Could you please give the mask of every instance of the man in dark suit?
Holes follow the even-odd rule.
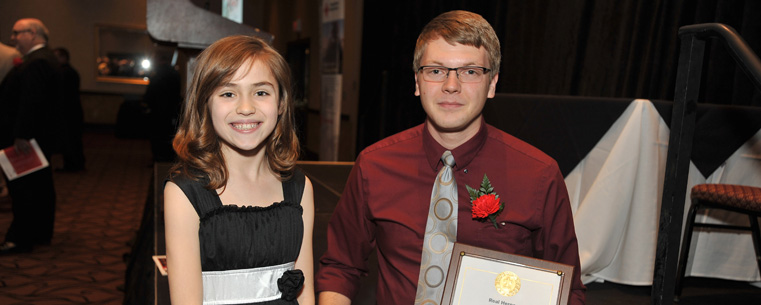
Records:
[[[30,18],[17,20],[12,29],[11,42],[23,56],[23,62],[12,69],[0,85],[0,142],[0,148],[12,146],[23,154],[33,153],[30,140],[35,139],[48,159],[54,151],[59,121],[57,115],[60,109],[61,85],[62,81],[60,67],[54,54],[47,46],[49,32],[41,20]],[[4,243],[0,244],[0,254],[30,252],[35,245],[48,245],[52,240],[56,198],[51,168],[46,168],[8,182],[8,186],[12,202],[13,220],[6,234]]]

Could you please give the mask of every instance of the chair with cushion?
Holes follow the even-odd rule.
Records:
[[[686,267],[694,228],[699,227],[734,230],[751,231],[758,268],[761,273],[761,232],[759,228],[758,217],[761,217],[761,188],[748,186],[725,184],[699,184],[692,187],[690,195],[692,203],[689,211],[681,248],[675,288],[675,299],[678,300],[682,290],[682,286],[686,271]],[[697,211],[705,208],[726,210],[747,215],[749,220],[750,226],[739,226],[696,222]]]

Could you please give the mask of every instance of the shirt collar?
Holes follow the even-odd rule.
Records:
[[[29,50],[26,54],[27,55],[32,53],[33,52],[46,46],[45,44],[38,44],[29,49],[31,50]]]
[[[451,150],[456,163],[454,167],[456,169],[465,168],[475,157],[485,144],[488,137],[488,128],[483,118],[478,132],[470,139],[456,148]],[[433,171],[437,171],[443,163],[440,159],[443,154],[447,149],[437,142],[430,133],[428,129],[429,122],[423,123],[423,148],[425,152],[426,158]]]

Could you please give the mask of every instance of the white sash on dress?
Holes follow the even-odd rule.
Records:
[[[284,264],[272,266],[256,268],[219,271],[208,271],[202,272],[203,286],[203,304],[235,304],[261,302],[274,300],[281,297],[281,293],[278,288],[277,281],[285,271],[294,270],[295,262],[290,262]]]

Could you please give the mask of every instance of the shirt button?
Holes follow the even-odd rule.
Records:
[[[464,169],[463,171],[466,175],[468,173],[468,169]]]

